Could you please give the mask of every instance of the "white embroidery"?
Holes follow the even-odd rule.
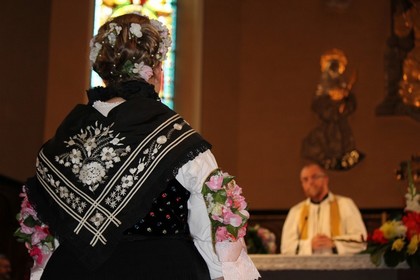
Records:
[[[127,155],[131,150],[130,145],[123,148],[118,147],[123,145],[122,141],[125,137],[119,138],[119,134],[113,136],[112,124],[106,127],[96,121],[95,124],[82,129],[79,134],[73,136],[66,142],[67,146],[73,148],[68,152],[63,154],[55,158],[56,162],[67,167],[71,167],[72,171],[84,185],[88,187],[91,191],[95,191],[98,187],[107,177],[107,172],[114,167],[114,163],[120,162],[122,157]]]
[[[130,175],[126,175],[122,177],[120,182],[105,200],[105,203],[114,209],[118,206],[119,202],[126,196],[130,189],[139,178],[140,175],[145,169],[155,158],[165,143],[167,143],[175,129],[180,131],[185,123],[183,120],[183,122],[174,124],[172,129],[169,130],[166,135],[161,135],[156,138],[148,147],[144,149],[143,154],[139,159],[138,164],[136,168],[130,168],[129,171]]]
[[[81,214],[87,206],[87,203],[74,193],[70,191],[66,186],[62,186],[60,180],[54,180],[53,176],[47,172],[49,172],[49,169],[42,165],[38,159],[37,159],[36,163],[36,167],[39,173],[46,182],[48,182],[51,187],[53,187],[54,192],[60,197],[60,199],[70,206],[74,210]]]
[[[97,213],[91,217],[90,220],[96,227],[99,227],[105,219],[103,215],[101,213]]]

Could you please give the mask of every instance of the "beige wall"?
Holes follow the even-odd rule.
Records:
[[[349,59],[349,67],[358,70],[358,80],[354,88],[358,103],[357,111],[349,118],[358,148],[367,155],[363,162],[350,171],[331,173],[332,191],[353,197],[360,207],[402,207],[404,186],[394,178],[393,173],[401,161],[407,159],[417,151],[420,138],[419,123],[405,117],[376,117],[374,111],[385,95],[384,51],[390,23],[390,2],[386,0],[367,1],[353,0],[347,11],[336,13],[325,8],[324,1],[281,1],[271,0],[261,1],[239,0],[234,1],[205,1],[204,35],[202,132],[214,145],[214,151],[221,166],[225,167],[238,177],[239,184],[243,186],[251,207],[261,209],[288,208],[302,198],[298,176],[301,164],[300,155],[301,140],[318,124],[316,115],[310,111],[310,104],[320,76],[319,57],[322,52],[333,47],[344,49]]]
[[[48,78],[47,91],[46,114],[44,130],[44,139],[48,139],[53,136],[56,128],[65,116],[76,104],[86,101],[85,91],[89,86],[90,76],[90,72],[88,60],[89,46],[89,42],[92,36],[93,16],[93,0],[76,0],[68,1],[52,0],[50,26],[50,34],[48,64]]]
[[[359,107],[349,120],[359,149],[368,155],[363,162],[348,172],[331,173],[332,188],[335,192],[353,197],[359,206],[364,208],[403,207],[403,185],[395,180],[393,173],[400,161],[407,159],[418,150],[417,145],[420,136],[419,123],[405,117],[377,117],[373,112],[385,95],[384,51],[389,29],[389,0],[353,0],[346,12],[336,13],[325,8],[322,0],[287,1],[269,0],[260,1],[242,0],[179,0],[177,82],[176,108],[214,145],[213,150],[221,167],[237,177],[238,182],[243,188],[252,209],[286,209],[302,198],[298,177],[301,162],[299,153],[302,139],[317,125],[316,115],[310,111],[310,103],[319,78],[319,57],[322,52],[333,47],[343,48],[349,59],[349,68],[358,70],[358,80],[354,88]],[[0,128],[5,131],[0,139],[0,173],[22,180],[31,175],[34,156],[43,138],[52,134],[56,126],[75,103],[81,102],[87,85],[87,45],[90,32],[90,17],[91,1],[63,1],[53,0],[51,6],[46,1],[36,10],[26,11],[31,23],[23,21],[17,25],[19,30],[29,26],[37,26],[31,34],[31,42],[21,38],[21,33],[2,30],[23,44],[16,46],[0,46],[0,48],[14,54],[6,61],[16,70],[4,72],[0,77],[5,88],[0,93]],[[29,75],[23,74],[22,68],[37,69]],[[39,51],[33,56],[24,43]],[[4,20],[14,21],[17,16],[10,14]],[[23,95],[28,102],[22,105],[19,99]],[[67,16],[74,20],[70,23],[61,20]],[[49,34],[49,8],[52,12]],[[75,3],[81,8],[73,10]]]
[[[0,38],[1,42],[0,47],[1,58],[0,77],[0,173],[13,178],[22,180],[34,172],[34,162],[37,151],[42,143],[45,113],[49,39],[50,1],[44,0],[31,5],[26,1],[2,1],[2,14],[0,18]]]

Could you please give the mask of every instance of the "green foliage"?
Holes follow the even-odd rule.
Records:
[[[262,240],[258,235],[258,230],[254,227],[249,227],[247,233],[245,237],[245,241],[247,245],[247,250],[249,254],[267,254],[268,252],[264,245]]]

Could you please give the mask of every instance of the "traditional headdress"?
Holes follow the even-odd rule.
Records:
[[[128,34],[128,39],[133,40],[134,38],[139,48],[142,44],[143,33],[141,24],[137,23],[131,23],[127,33],[122,33],[123,27],[114,22],[110,22],[107,27],[107,31],[101,36],[102,40],[98,41],[98,35],[92,38],[90,45],[91,48],[89,58],[93,66],[102,52],[104,46],[107,45],[113,48],[121,35]],[[149,65],[144,61],[139,60],[139,58],[134,57],[127,59],[123,65],[117,69],[114,63],[113,68],[110,72],[114,76],[127,76],[131,78],[139,77],[147,81],[153,76],[153,69],[154,65]],[[172,42],[168,28],[158,21],[159,20],[150,19],[150,24],[156,31],[159,34],[160,40],[158,44],[157,51],[150,53],[150,56],[155,58],[159,61],[165,61],[167,54]],[[118,52],[117,55],[121,55]]]

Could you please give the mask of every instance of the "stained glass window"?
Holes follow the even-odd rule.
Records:
[[[164,83],[163,88],[159,94],[162,100],[168,107],[173,108],[174,86],[175,64],[176,36],[176,0],[99,0],[95,0],[94,28],[93,33],[95,34],[101,25],[105,23],[109,18],[132,12],[138,12],[147,16],[152,19],[157,19],[167,26],[172,36],[172,46],[169,50],[165,61],[163,65],[164,73]],[[103,84],[101,78],[92,70],[91,79],[91,87],[98,86]]]

